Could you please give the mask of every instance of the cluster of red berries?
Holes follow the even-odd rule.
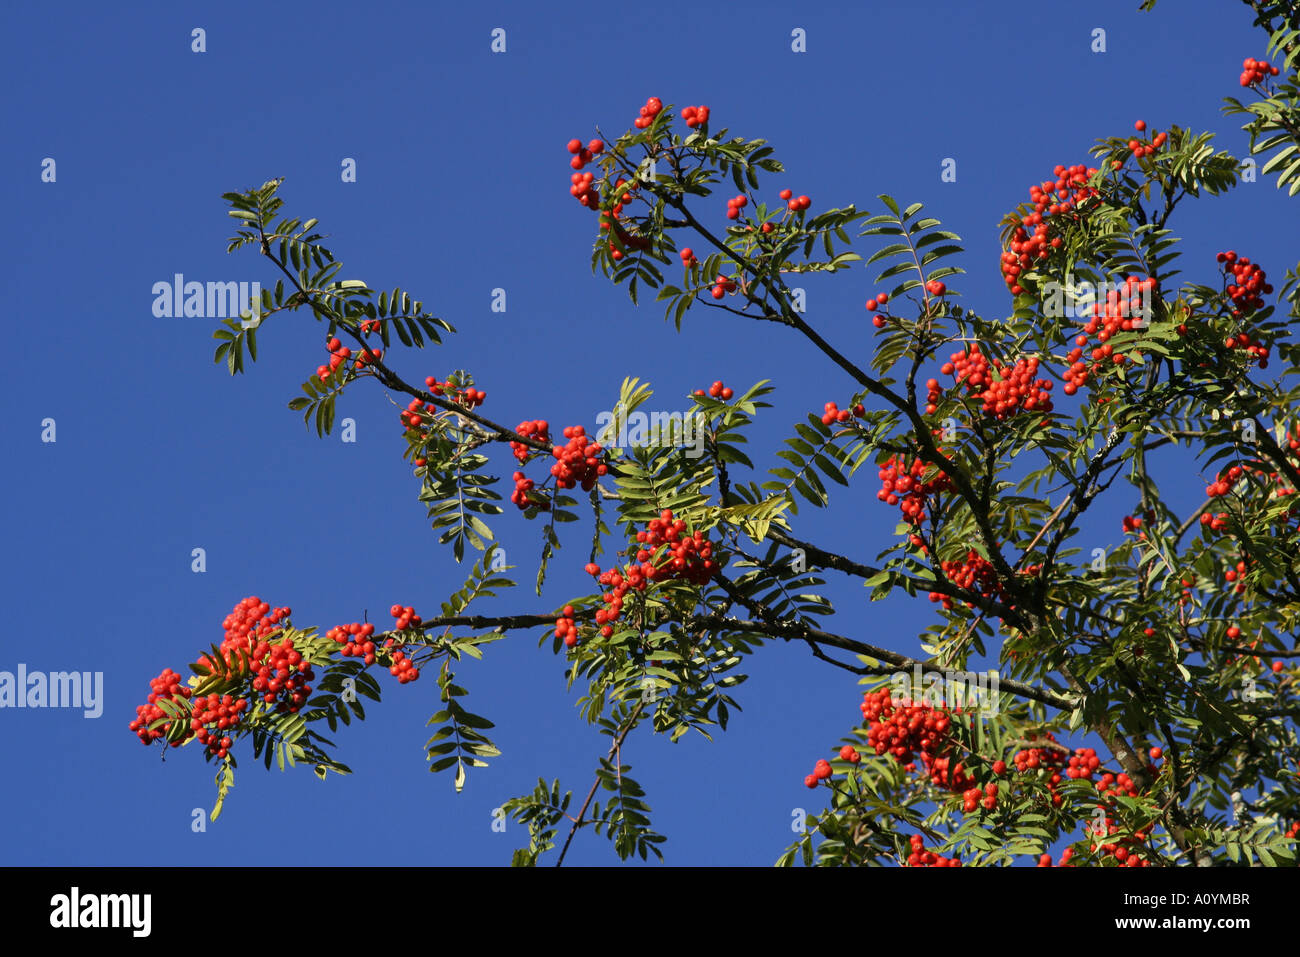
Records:
[[[1045,378],[1035,378],[1041,361],[1036,357],[1020,358],[1009,368],[999,363],[994,364],[1000,378],[979,394],[984,412],[993,414],[998,420],[1003,420],[1021,410],[1046,413],[1052,411],[1053,404],[1049,394],[1053,383]]]
[[[1144,143],[1136,138],[1130,139],[1127,144],[1135,159],[1140,159],[1155,152],[1163,146],[1167,139],[1167,132],[1161,131],[1154,136],[1149,143]],[[1143,133],[1146,129],[1145,121],[1137,120],[1134,125],[1135,130]],[[1117,160],[1111,162],[1113,168],[1118,168],[1121,163]]]
[[[515,430],[518,434],[527,438],[531,438],[543,443],[550,444],[549,425],[546,420],[522,421]],[[510,446],[515,457],[518,461],[523,462],[531,455],[536,453],[530,447],[522,443],[511,441]]]
[[[263,639],[281,628],[281,624],[291,613],[291,609],[284,607],[272,609],[269,605],[255,596],[249,596],[237,604],[223,621],[224,636],[219,651],[227,670],[239,667],[241,655],[253,669],[264,663],[274,646]],[[219,670],[217,664],[207,654],[198,659],[198,665],[211,671]]]
[[[972,548],[962,561],[941,561],[941,573],[958,587],[975,592],[986,598],[1002,598],[1006,590],[998,578],[994,565]],[[945,611],[954,608],[954,601],[948,596],[932,591],[928,599],[934,603],[941,603]],[[1041,562],[1024,567],[1019,571],[1020,575],[1030,577],[1037,574],[1042,568]],[[975,604],[968,600],[965,607],[972,608]]]
[[[970,788],[962,793],[963,807],[963,813],[974,813],[978,805],[987,810],[992,810],[996,807],[999,785],[995,782],[990,782],[982,788],[978,786]]]
[[[631,589],[644,592],[651,580],[649,576],[654,569],[647,561],[638,565],[630,564],[625,567],[626,575],[615,567],[604,572],[593,562],[584,567],[587,573],[597,577],[597,583],[611,589],[602,596],[602,601],[607,607],[597,609],[594,616],[602,637],[610,637],[613,633],[612,625],[621,615],[624,595]],[[557,637],[563,637],[569,647],[576,643],[577,637],[569,614],[566,621],[557,622]],[[560,630],[562,624],[567,632],[563,635]]]
[[[730,387],[726,387],[720,379],[712,383],[707,391],[708,396],[725,401],[730,401],[734,394],[734,392]],[[704,390],[696,390],[694,394],[697,396],[703,396],[706,394]]]
[[[1043,736],[1050,745],[1041,747],[1035,746],[1017,751],[1012,760],[1015,770],[1022,774],[1040,774],[1046,777],[1046,785],[1051,796],[1052,805],[1059,807],[1063,804],[1063,797],[1056,791],[1062,780],[1061,772],[1065,767],[1068,750],[1056,744],[1055,736],[1049,732]],[[1080,749],[1075,752],[1084,760],[1083,767],[1087,768],[1087,762],[1084,756],[1092,752],[1084,749]],[[994,765],[995,773],[1002,774],[1006,767],[1005,763],[1000,761]],[[1039,737],[1035,731],[1027,735],[1028,741],[1035,741]],[[1075,777],[1074,773],[1066,776]]]
[[[1228,512],[1220,512],[1213,515],[1207,511],[1202,513],[1200,517],[1200,524],[1207,527],[1211,531],[1221,531],[1228,526]]]
[[[609,467],[600,460],[603,453],[601,445],[589,441],[582,425],[564,427],[562,434],[568,442],[563,446],[555,445],[551,451],[557,462],[551,466],[551,474],[556,478],[558,487],[568,489],[580,486],[585,491],[591,491],[598,477],[606,475]]]
[[[1260,368],[1267,368],[1270,350],[1259,341],[1254,339],[1248,334],[1243,332],[1235,335],[1231,335],[1225,338],[1224,347],[1229,350],[1240,349],[1245,351],[1256,360]]]
[[[635,539],[638,546],[634,561],[625,565],[621,572],[617,567],[602,571],[598,564],[588,563],[584,571],[597,578],[598,584],[610,589],[601,596],[605,607],[597,610],[593,616],[603,638],[613,636],[613,623],[621,616],[624,597],[629,590],[644,592],[650,583],[676,579],[698,585],[706,584],[718,572],[719,564],[715,559],[713,545],[701,531],[688,535],[685,522],[675,518],[671,510],[665,509],[642,530],[636,533]],[[557,622],[557,636],[565,639],[570,646],[577,641],[571,613],[566,612],[562,619],[570,619],[567,623]],[[657,564],[652,560],[660,547],[666,547]],[[567,641],[568,635],[573,635],[574,642]]]
[[[698,265],[698,261],[695,257],[693,251],[689,246],[680,250],[680,257],[684,268],[690,268],[691,266]]]
[[[573,617],[576,613],[573,605],[565,605],[560,616],[555,623],[555,637],[562,639],[567,647],[573,648],[577,643],[578,637],[575,621]]]
[[[1138,792],[1136,783],[1126,774],[1122,772],[1116,774],[1106,772],[1094,783],[1100,795],[1120,795],[1130,797],[1136,797]],[[1081,774],[1075,777],[1086,777]]]
[[[594,174],[590,172],[580,173],[575,172],[571,176],[571,183],[570,192],[582,206],[594,210],[598,209],[600,204],[600,196],[594,185]]]
[[[344,645],[338,652],[344,657],[361,657],[367,666],[375,663],[375,644],[371,639],[375,630],[373,623],[354,623],[336,626],[326,632],[325,637]]]
[[[649,521],[646,530],[636,532],[635,540],[641,546],[636,553],[636,561],[643,565],[650,562],[654,552],[662,546],[666,549],[660,563],[642,572],[651,582],[670,579],[681,580],[697,585],[704,585],[717,573],[717,566],[713,559],[713,545],[701,531],[688,536],[686,522],[674,518],[672,510],[664,509],[659,518]]]
[[[1104,821],[1105,837],[1094,834],[1094,841],[1090,843],[1090,850],[1095,853],[1100,852],[1101,856],[1113,858],[1120,866],[1133,867],[1150,867],[1150,861],[1138,853],[1136,848],[1144,843],[1149,835],[1148,831],[1140,830],[1114,841],[1105,840],[1121,831],[1114,818],[1106,817]]]
[[[1021,772],[1043,770],[1057,771],[1065,766],[1067,750],[1058,746],[1048,746],[1040,747],[1034,746],[1016,752],[1012,759],[1016,771]],[[1044,738],[1053,745],[1057,744],[1054,735],[1048,732]],[[1037,734],[1032,732],[1026,736],[1032,742],[1037,739]]]
[[[620,218],[626,205],[632,202],[635,190],[639,187],[637,183],[632,183],[620,176],[615,183],[615,192],[619,192],[618,201],[611,209],[609,216],[602,214],[600,225],[601,230],[610,230]]]
[[[714,299],[720,300],[727,294],[733,292],[737,289],[737,282],[731,278],[720,275],[715,278],[711,294]]]
[[[952,765],[950,728],[962,713],[961,709],[936,708],[907,699],[896,701],[887,687],[865,694],[860,708],[867,725],[867,740],[878,755],[888,754],[910,771],[916,770],[918,753],[933,784],[961,795],[963,813],[972,813],[978,808],[993,810],[997,805],[1001,788],[996,781],[981,786],[958,764]],[[1011,759],[1016,772],[1045,777],[1054,805],[1060,807],[1064,801],[1057,788],[1065,778],[1094,782],[1102,807],[1114,805],[1116,796],[1137,797],[1136,783],[1125,773],[1114,774],[1104,770],[1094,748],[1077,748],[1072,751],[1059,745],[1052,733],[1044,733],[1040,747],[1038,733],[1031,732],[1026,737],[1031,746],[1018,750]],[[1146,866],[1136,848],[1150,836],[1147,830],[1108,843],[1099,835],[1091,850],[1110,856],[1124,866]],[[821,760],[803,782],[811,789],[834,774],[829,762]],[[840,751],[840,759],[856,764],[862,759],[855,749],[847,745]],[[1001,778],[1008,773],[1008,763],[1000,759],[992,763],[993,774]],[[1164,757],[1162,748],[1152,747],[1148,769],[1156,774],[1155,762]],[[1114,820],[1106,818],[1107,837],[1120,832]],[[1050,855],[1043,854],[1038,866],[1053,866]],[[1067,866],[1074,852],[1067,850],[1059,864]],[[919,840],[913,837],[913,848],[920,849]]]
[[[1073,847],[1066,847],[1062,853],[1061,859],[1056,866],[1075,866],[1070,863],[1074,853]],[[1050,867],[1054,866],[1052,860],[1051,855],[1044,853],[1040,857],[1036,867]]]
[[[1100,759],[1093,748],[1075,748],[1072,753],[1056,744],[1056,738],[1050,733],[1046,733],[1045,738],[1051,746],[1027,748],[1017,752],[1013,759],[1017,772],[1040,772],[1047,775],[1047,787],[1052,793],[1052,802],[1056,807],[1062,804],[1061,795],[1056,792],[1064,771],[1064,778],[1087,781],[1094,784],[1099,796],[1109,801],[1116,795],[1134,797],[1138,796],[1137,784],[1124,772],[1114,773],[1102,769]],[[1153,762],[1163,755],[1162,749],[1153,748],[1150,752]],[[1148,769],[1154,774],[1156,769],[1155,763],[1148,763]],[[1033,740],[1038,736],[1032,733],[1029,740]],[[1094,781],[1094,775],[1101,776]]]
[[[1075,340],[1075,345],[1065,358],[1070,364],[1065,371],[1065,395],[1073,395],[1109,361],[1113,364],[1124,364],[1128,359],[1123,353],[1114,353],[1114,347],[1108,340],[1121,331],[1129,331],[1142,323],[1149,313],[1151,297],[1157,288],[1156,280],[1151,277],[1128,276],[1120,288],[1107,290],[1105,302],[1098,302],[1093,305],[1093,314]],[[1099,345],[1091,350],[1091,365],[1083,361],[1084,350],[1089,344],[1091,335],[1096,335]],[[1186,332],[1184,327],[1179,334]]]
[[[696,128],[707,123],[709,118],[710,110],[708,106],[686,106],[681,111],[681,116],[687,126],[691,128]]]
[[[235,729],[249,705],[248,699],[213,693],[192,700],[191,730],[199,742],[204,745],[209,753],[221,759],[227,758],[234,739],[223,732]]]
[[[874,311],[878,308],[884,308],[888,300],[888,294],[882,293],[877,296],[869,299],[865,302],[865,308],[869,311]],[[872,317],[872,323],[875,328],[880,329],[885,327],[888,321],[888,316],[878,313]]]
[[[324,636],[343,645],[339,652],[342,657],[361,657],[368,667],[376,662],[376,645],[372,638],[376,629],[373,623],[354,623],[332,627]],[[392,665],[389,670],[403,685],[418,678],[419,672],[399,647],[392,655]],[[412,607],[394,604],[390,609],[390,613],[396,620],[394,630],[399,631],[412,626],[419,626],[421,620]],[[385,641],[385,647],[392,647],[396,641],[390,638]]]
[[[441,382],[431,375],[425,379],[425,384],[431,393],[438,396],[445,396],[451,401],[469,408],[475,408],[482,405],[486,398],[486,392],[472,388],[459,389],[450,382]]]
[[[402,650],[395,650],[392,654],[392,663],[389,669],[390,673],[397,678],[400,684],[410,683],[418,679],[420,673],[412,660],[408,658]]]
[[[1227,570],[1224,574],[1224,578],[1225,582],[1234,586],[1235,593],[1240,594],[1244,593],[1245,587],[1244,577],[1248,570],[1248,564],[1243,560],[1237,562],[1235,568]],[[1234,628],[1229,630],[1230,632],[1236,630],[1238,635],[1240,631]],[[1230,634],[1230,637],[1237,637]]]
[[[465,408],[472,409],[482,405],[486,398],[486,392],[473,388],[459,389],[450,382],[441,382],[432,376],[425,378],[425,385],[433,395],[444,396],[452,402]],[[437,407],[431,403],[424,402],[418,398],[413,398],[398,416],[405,429],[418,429],[426,422],[426,416],[431,417],[437,413]],[[424,465],[423,461],[417,460],[417,465]]]
[[[398,645],[395,638],[390,638],[385,641],[385,648],[396,647],[391,656],[390,674],[398,678],[399,683],[404,684],[417,680],[420,673],[413,661],[406,656],[402,645]],[[423,619],[415,612],[414,607],[395,604],[390,609],[390,614],[395,620],[393,631],[400,632],[410,628],[420,628]]]
[[[328,339],[327,346],[331,356],[328,366],[324,365],[319,366],[317,370],[317,377],[323,381],[345,361],[352,356],[351,350],[343,345],[337,337]]]
[[[943,396],[943,389],[938,380],[931,378],[926,381],[927,396],[925,410],[925,414],[930,415],[936,414],[937,410],[937,404]]]
[[[1206,495],[1211,498],[1226,496],[1248,471],[1261,476],[1267,475],[1270,482],[1269,497],[1282,498],[1297,494],[1296,490],[1283,483],[1278,472],[1266,472],[1262,469],[1256,469],[1249,466],[1234,465],[1219,472],[1215,481],[1206,487]],[[1212,531],[1219,531],[1227,527],[1228,513],[1222,512],[1212,515],[1208,512],[1203,512],[1200,518],[1200,523]],[[1300,451],[1300,439],[1288,431],[1282,445],[1293,452]],[[1284,514],[1284,518],[1290,518],[1294,511],[1293,509]]]
[[[919,835],[912,835],[909,839],[911,851],[907,858],[907,867],[961,867],[961,862],[959,858],[946,858],[924,848],[923,838]]]
[[[1238,315],[1257,311],[1263,308],[1264,304],[1261,294],[1268,295],[1273,292],[1273,286],[1267,282],[1264,270],[1247,257],[1240,257],[1232,250],[1216,254],[1216,260],[1223,265],[1225,274],[1230,271],[1234,281],[1228,285],[1226,290],[1233,303],[1233,314]]]
[[[867,724],[867,742],[878,755],[888,754],[910,771],[915,770],[918,753],[932,783],[947,790],[962,793],[975,784],[960,762],[953,764],[947,753],[951,742],[948,732],[953,722],[953,712],[907,699],[895,702],[888,687],[864,694],[860,709]]]
[[[390,614],[395,620],[394,631],[402,631],[412,627],[419,628],[422,623],[422,617],[416,614],[413,607],[394,604],[390,609]]]
[[[982,352],[978,343],[974,343],[968,348],[952,354],[949,361],[941,367],[941,374],[955,376],[959,385],[964,383],[971,394],[976,394],[991,384],[992,379],[989,373],[989,360]]]
[[[1240,85],[1245,88],[1258,84],[1267,77],[1279,75],[1279,68],[1271,65],[1265,61],[1252,58],[1243,59],[1243,71],[1240,76]]]
[[[798,212],[809,209],[811,203],[811,199],[805,195],[794,197],[791,189],[785,189],[779,192],[780,199],[786,202],[788,211]]]
[[[405,410],[399,413],[399,419],[406,430],[421,428],[425,421],[424,415],[433,416],[437,410],[435,406],[430,403],[425,403],[414,397],[408,404]]]
[[[1242,466],[1234,465],[1220,472],[1215,481],[1206,487],[1206,497],[1222,497],[1228,494],[1240,479],[1245,472]]]
[[[149,725],[168,714],[156,703],[161,699],[177,702],[189,699],[193,693],[192,689],[181,684],[181,676],[167,667],[155,678],[150,681],[151,692],[147,699],[147,704],[136,707],[137,718],[130,723],[130,728],[147,747],[153,740],[167,737],[171,726],[170,721],[155,729],[150,729]],[[177,747],[183,742],[179,740],[172,742],[172,747]]]
[[[828,780],[833,774],[833,770],[829,762],[824,759],[819,759],[815,764],[813,772],[804,778],[804,782],[805,786],[811,789],[816,788],[819,783],[824,780]]]
[[[255,675],[252,686],[269,705],[279,699],[281,711],[296,711],[310,690],[300,672],[310,668],[292,648],[292,640],[274,644],[263,640],[281,628],[281,622],[292,613],[287,607],[273,609],[255,596],[249,596],[238,603],[223,621],[224,638],[217,651],[227,670],[242,668],[244,661]],[[145,744],[167,735],[171,722],[152,732],[147,726],[166,714],[156,703],[161,698],[177,701],[191,698],[192,689],[181,686],[179,675],[167,669],[152,682],[147,705],[137,707],[137,718],[131,727]],[[193,706],[215,714],[194,724],[194,717],[182,741],[201,731],[200,739],[212,753],[224,758],[229,751],[223,735],[212,736],[206,725],[213,724],[215,730],[224,730],[232,724],[231,715],[241,713],[248,705],[243,699],[227,701],[219,697],[197,699]],[[196,664],[211,672],[219,670],[218,662],[205,653]],[[300,674],[291,673],[296,666]]]
[[[532,506],[547,512],[550,508],[550,501],[540,497],[534,497],[530,494],[535,488],[534,479],[528,478],[523,471],[515,471],[512,476],[515,486],[510,497],[510,501],[523,511]]]
[[[941,571],[944,577],[959,587],[986,597],[996,597],[1002,594],[1003,589],[993,564],[972,548],[961,561],[941,561]],[[941,603],[945,610],[951,610],[955,605],[950,597],[937,592],[930,592],[930,602]]]
[[[856,404],[852,410],[840,410],[835,402],[831,401],[824,404],[824,412],[821,417],[821,421],[825,425],[848,422],[853,417],[862,418],[865,414],[865,407],[860,403]]]
[[[816,788],[820,781],[829,779],[833,774],[832,766],[824,759],[819,759],[816,763],[813,772],[804,778],[805,787]],[[841,760],[855,765],[861,763],[861,755],[852,745],[845,745],[840,749],[839,756]]]
[[[1017,279],[1021,273],[1032,269],[1036,263],[1049,257],[1052,250],[1061,248],[1062,238],[1053,235],[1050,220],[1054,217],[1080,213],[1088,201],[1099,195],[1096,190],[1087,186],[1087,181],[1098,170],[1079,164],[1068,167],[1058,164],[1054,169],[1055,180],[1045,180],[1041,184],[1030,187],[1029,194],[1035,211],[1026,216],[1014,232],[1008,249],[1001,256],[1001,268],[1005,282],[1013,295],[1020,295],[1025,291]]]
[[[601,229],[608,229],[611,225],[618,240],[624,247],[634,250],[643,250],[650,247],[652,241],[647,237],[629,233],[619,224],[602,218]],[[612,239],[608,245],[611,256],[615,261],[621,260],[626,255]]]
[[[239,602],[222,622],[224,634],[221,650],[224,654],[232,649],[243,649],[249,652],[250,659],[257,660],[263,656],[252,652],[254,640],[264,638],[280,628],[282,622],[292,613],[289,607],[273,608],[256,596],[249,596]],[[230,655],[226,654],[227,663],[231,661]]]
[[[932,296],[941,297],[946,294],[946,286],[942,281],[936,280],[930,280],[925,283],[925,290]]]
[[[644,129],[650,126],[653,122],[655,117],[660,113],[663,108],[662,101],[657,97],[653,97],[648,98],[644,106],[640,108],[638,117],[634,122],[634,126],[638,129]]]
[[[1093,748],[1076,748],[1065,764],[1065,777],[1093,782],[1093,774],[1101,774],[1100,779],[1094,782],[1098,792],[1103,795],[1111,793],[1135,798],[1138,793],[1136,785],[1128,775],[1122,772],[1117,774],[1106,771],[1100,767],[1100,760]],[[1163,748],[1153,747],[1148,751],[1152,762],[1159,760],[1163,757]],[[1155,768],[1154,763],[1149,763],[1148,767],[1154,774]]]
[[[360,330],[363,334],[367,334],[379,331],[381,324],[381,320],[377,319],[370,319],[366,320],[362,320],[360,324]]]
[[[1049,393],[1052,387],[1051,380],[1036,377],[1040,362],[1037,357],[1021,358],[1009,367],[1000,361],[991,362],[980,350],[979,343],[973,343],[969,348],[953,353],[950,361],[942,366],[941,373],[954,375],[958,384],[964,384],[969,394],[981,400],[982,411],[1002,421],[1021,411],[1047,413],[1052,412],[1053,406]]]
[[[570,163],[574,170],[581,170],[605,149],[605,145],[600,139],[592,139],[585,147],[580,140],[575,138],[569,141],[567,145],[568,152],[574,155]]]
[[[735,220],[740,217],[740,210],[746,206],[748,201],[746,196],[741,194],[727,201],[727,219]]]
[[[311,663],[303,659],[302,654],[293,648],[293,639],[286,639],[281,643],[272,643],[265,661],[259,665],[252,683],[253,690],[261,694],[264,702],[269,705],[275,705],[280,712],[296,713],[306,701],[311,689],[308,683],[314,679]]]
[[[939,471],[928,481],[923,481],[922,477],[931,466],[918,457],[908,462],[892,455],[880,467],[878,474],[882,484],[876,498],[890,505],[899,505],[907,521],[918,526],[926,519],[926,511],[932,497],[951,489],[951,480],[946,473]]]

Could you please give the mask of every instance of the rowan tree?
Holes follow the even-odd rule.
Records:
[[[395,430],[440,543],[474,562],[462,586],[434,608],[393,605],[391,628],[363,621],[311,627],[251,596],[223,622],[225,638],[192,664],[193,679],[164,670],[131,727],[147,743],[199,743],[218,770],[218,814],[245,739],[254,758],[347,773],[322,731],[364,716],[361,698],[380,699],[383,668],[396,682],[437,681],[441,701],[428,758],[461,789],[469,771],[498,756],[488,719],[467,709],[452,668],[514,632],[539,634],[581,689],[580,716],[610,738],[588,789],[571,792],[545,780],[504,807],[531,835],[513,863],[561,862],[576,832],[606,833],[619,857],[662,855],[645,798],[625,759],[635,731],[671,737],[728,726],[747,659],[776,643],[798,643],[829,666],[861,676],[863,722],[823,751],[803,782],[827,802],[780,863],[930,865],[1026,863],[1119,866],[1294,864],[1299,809],[1295,623],[1300,612],[1300,425],[1293,419],[1299,351],[1287,327],[1300,317],[1298,277],[1276,249],[1225,249],[1212,261],[1182,261],[1174,223],[1203,197],[1226,195],[1256,166],[1291,202],[1300,188],[1300,7],[1289,2],[1248,4],[1268,41],[1239,76],[1245,99],[1227,98],[1224,113],[1246,117],[1250,161],[1214,149],[1212,133],[1135,124],[1098,140],[1090,158],[1062,158],[1004,217],[1000,269],[1011,301],[976,312],[960,296],[961,239],[921,206],[882,195],[862,209],[800,194],[767,142],[732,134],[709,107],[644,102],[626,132],[567,143],[571,195],[593,225],[592,267],[640,301],[650,291],[684,336],[707,310],[726,310],[781,346],[815,348],[827,361],[825,404],[793,424],[775,461],[755,464],[744,447],[778,383],[702,384],[683,412],[627,440],[630,421],[653,402],[650,384],[627,377],[605,430],[490,413],[471,373],[410,378],[406,350],[439,343],[453,328],[400,288],[381,292],[349,279],[315,225],[282,212],[281,180],[225,196],[239,225],[228,250],[260,252],[280,276],[246,315],[214,334],[232,375],[257,356],[257,330],[279,312],[317,321],[326,354],[289,405],[323,436],[333,429],[337,398],[368,381],[403,399]],[[866,602],[899,592],[933,604],[934,624],[902,648],[863,640],[861,609],[837,609],[821,593],[829,575],[862,582]],[[536,524],[542,546],[533,599],[511,615],[477,615],[469,606],[517,583],[499,554],[490,522],[509,506]],[[804,311],[798,276],[816,271],[861,284],[875,349],[865,357],[838,346],[831,325]],[[863,508],[897,510],[897,535],[874,554],[839,554],[801,535],[800,510]],[[1129,511],[1104,550],[1079,548],[1081,524],[1104,496]],[[555,560],[585,565],[591,591],[550,605],[540,598]],[[1194,466],[1212,473],[1201,507],[1177,512],[1163,490],[1185,486]],[[702,424],[700,455],[674,429]]]

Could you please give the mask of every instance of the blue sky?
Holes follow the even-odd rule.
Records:
[[[491,810],[546,777],[583,796],[604,741],[577,718],[560,659],[521,632],[457,673],[504,753],[456,796],[449,775],[429,775],[423,753],[436,683],[386,684],[386,702],[335,738],[350,779],[265,771],[246,754],[222,820],[194,834],[191,811],[213,804],[212,771],[193,749],[145,750],[126,727],[161,667],[183,671],[246,594],[291,607],[298,627],[386,617],[394,601],[429,613],[465,576],[424,520],[393,409],[378,388],[353,388],[338,411],[357,420],[358,442],[318,439],[285,404],[317,363],[318,332],[304,312],[277,318],[259,337],[262,360],[236,379],[211,361],[215,320],[154,318],[152,285],[172,278],[275,282],[255,253],[225,254],[232,227],[220,194],[283,176],[286,211],[319,219],[347,278],[408,289],[460,331],[440,348],[390,357],[409,381],[469,368],[489,395],[482,412],[509,425],[531,417],[592,426],[627,374],[651,381],[669,410],[718,377],[739,390],[765,377],[779,388],[752,441],[769,451],[795,421],[851,387],[803,341],[714,311],[693,309],[680,336],[653,303],[639,307],[588,268],[595,220],[568,195],[567,140],[626,129],[647,97],[712,107],[712,126],[770,141],[788,171],[762,185],[811,195],[815,210],[851,204],[879,212],[878,192],[920,202],[966,240],[965,275],[948,283],[984,316],[1004,314],[1011,304],[997,272],[998,220],[1058,163],[1084,162],[1096,137],[1126,134],[1136,119],[1219,131],[1218,146],[1245,155],[1245,135],[1218,111],[1246,56],[1262,56],[1265,42],[1239,4],[1170,1],[1143,15],[1134,0],[1088,4],[659,3],[622,17],[610,9],[520,5],[320,3],[10,5],[5,11],[5,248],[9,362],[1,381],[7,545],[0,563],[8,615],[0,669],[103,671],[103,716],[53,709],[0,711],[0,864],[503,864],[527,836],[518,825],[493,833]],[[855,678],[813,660],[804,647],[772,645],[752,659],[730,731],[674,744],[638,732],[623,755],[645,788],[669,863],[769,865],[791,840],[792,809],[820,810],[801,779],[860,719]],[[1189,270],[1211,283],[1215,251],[1265,252],[1295,238],[1270,182],[1195,203],[1174,222]],[[890,540],[897,514],[876,502],[869,475],[824,516],[801,512],[800,534],[870,562]],[[860,268],[808,285],[810,321],[850,355],[869,355],[872,333],[863,308],[874,275]],[[860,587],[836,582],[837,630],[911,654],[933,607],[901,598],[869,607]],[[561,550],[543,600],[521,586],[503,609],[548,612],[583,589],[584,528]],[[524,583],[532,580],[540,529],[507,514],[495,526]],[[569,856],[578,865],[616,861],[605,839],[583,834]],[[1117,540],[1128,501],[1099,507],[1097,544]],[[1204,482],[1187,471],[1166,492],[1177,505],[1198,502]],[[1092,28],[1107,30],[1107,52],[1090,52]],[[506,29],[506,53],[490,52],[491,30]],[[492,289],[507,290],[507,312],[490,311]],[[792,29],[806,30],[807,53],[790,51]],[[957,182],[940,182],[943,159],[957,160]],[[343,158],[356,159],[357,182],[340,181]],[[206,549],[207,572],[191,572],[193,548]],[[206,31],[206,53],[191,52],[193,28]],[[40,441],[45,418],[57,422],[57,442]],[[41,182],[44,159],[56,160],[56,181]]]

